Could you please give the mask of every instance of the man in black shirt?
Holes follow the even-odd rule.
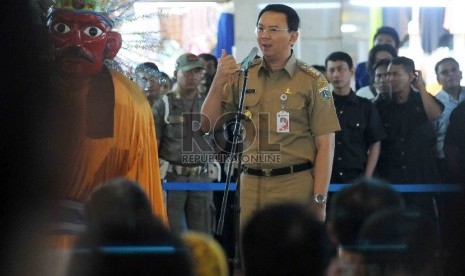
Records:
[[[334,103],[341,128],[341,132],[336,132],[335,142],[335,150],[332,174],[331,183],[347,183],[362,175],[368,177],[373,176],[379,156],[381,142],[386,136],[380,117],[376,108],[370,100],[357,96],[351,87],[350,83],[354,73],[353,62],[351,57],[347,53],[341,52],[334,52],[327,57],[325,63],[327,76],[334,88],[333,93]]]
[[[465,184],[465,102],[461,102],[452,112],[450,116],[449,123],[446,134],[444,146],[448,172],[450,176],[451,182]]]
[[[427,92],[420,71],[415,71],[414,61],[405,57],[397,57],[392,60],[388,68],[388,78],[392,91],[392,99],[378,99],[376,103],[388,137],[383,141],[378,166],[379,175],[392,183],[412,183],[421,184],[436,183],[438,175],[435,159],[434,150],[436,140],[435,133],[431,122],[439,118],[445,106]],[[412,86],[418,91],[413,91]]]

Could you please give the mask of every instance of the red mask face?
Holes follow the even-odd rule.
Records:
[[[49,30],[53,47],[53,52],[55,63],[59,71],[67,75],[74,77],[90,77],[96,75],[101,72],[105,59],[111,59],[115,57],[121,45],[121,36],[117,33],[111,32],[106,20],[97,14],[93,13],[77,13],[69,11],[60,10],[54,12],[51,16],[49,23]]]

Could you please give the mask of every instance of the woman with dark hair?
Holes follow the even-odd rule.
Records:
[[[394,28],[387,26],[382,26],[378,28],[373,38],[373,45],[388,44],[392,46],[397,50],[398,50],[401,44],[400,41],[399,36],[397,32]],[[369,70],[370,67],[367,66],[367,62],[362,62],[357,64],[355,72],[355,89],[358,90],[363,87],[369,85],[370,81]]]
[[[395,57],[397,57],[397,50],[389,44],[378,44],[371,49],[369,53],[369,58],[367,63],[368,73],[370,77],[370,84],[357,90],[356,95],[362,97],[372,100],[376,99],[376,98],[379,93],[376,89],[374,85],[374,75],[375,65],[380,61],[384,59],[390,60]]]

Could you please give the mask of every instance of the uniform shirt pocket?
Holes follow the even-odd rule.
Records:
[[[166,125],[166,135],[170,137],[177,137],[175,138],[183,137],[183,131],[184,121],[185,119],[183,115],[170,115],[169,114],[168,119],[169,124]]]
[[[244,109],[254,109],[258,106],[259,100],[260,99],[259,95],[255,94],[245,94],[244,103]]]
[[[296,110],[301,110],[304,108],[305,104],[305,99],[299,95],[287,95],[283,105],[286,111],[287,110],[291,110],[289,111]]]

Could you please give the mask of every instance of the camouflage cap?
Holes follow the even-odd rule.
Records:
[[[187,53],[177,57],[175,69],[178,70],[185,72],[183,71],[188,71],[195,68],[203,68],[202,64],[198,56],[195,55],[191,53]]]

